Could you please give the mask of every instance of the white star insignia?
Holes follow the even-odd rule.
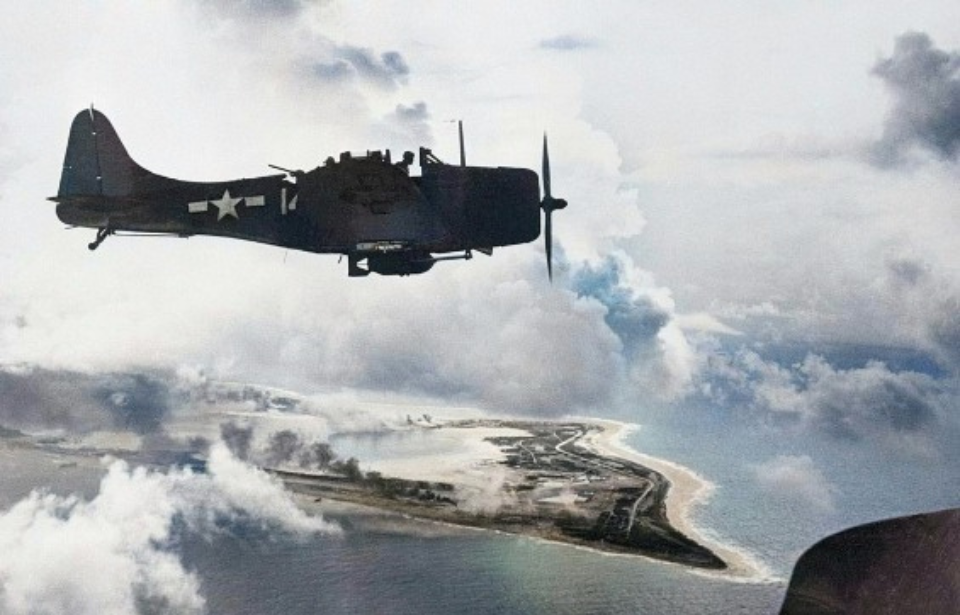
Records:
[[[231,216],[238,220],[239,217],[236,210],[236,206],[243,200],[243,197],[237,198],[231,197],[228,188],[220,199],[210,201],[210,204],[218,208],[219,212],[217,220],[219,221],[228,216]]]

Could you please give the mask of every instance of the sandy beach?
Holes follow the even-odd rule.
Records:
[[[697,573],[729,577],[750,581],[768,580],[772,574],[750,554],[732,545],[718,541],[702,532],[690,519],[697,506],[705,504],[714,492],[716,486],[690,469],[670,461],[658,458],[635,451],[624,444],[623,439],[640,426],[608,420],[593,418],[583,420],[602,427],[604,431],[592,433],[582,439],[580,443],[592,447],[599,453],[610,456],[619,457],[642,464],[666,476],[671,485],[666,501],[668,519],[673,526],[690,538],[711,549],[728,564],[728,569],[720,572],[709,572],[697,571]]]
[[[770,578],[770,572],[747,552],[710,537],[692,522],[692,516],[697,506],[705,504],[716,488],[713,484],[689,469],[678,464],[634,451],[623,443],[623,439],[639,426],[589,417],[579,417],[584,422],[601,427],[601,431],[592,431],[579,441],[580,445],[594,449],[599,454],[634,461],[665,475],[671,484],[667,499],[667,517],[673,526],[687,536],[712,550],[728,564],[728,569],[721,572],[697,572],[744,581],[762,581]],[[495,491],[502,485],[504,471],[498,465],[506,458],[500,448],[485,439],[500,436],[529,436],[527,431],[509,427],[475,426],[468,427],[452,425],[431,430],[431,437],[450,439],[456,443],[456,453],[431,453],[362,464],[365,469],[379,471],[387,475],[413,480],[443,481],[456,484],[462,489],[476,491],[478,499],[495,499]]]

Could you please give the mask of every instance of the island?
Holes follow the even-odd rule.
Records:
[[[464,419],[429,425],[428,429],[480,430],[483,440],[498,447],[502,454],[479,471],[489,485],[479,502],[458,483],[393,476],[381,471],[362,472],[355,464],[338,473],[318,473],[271,469],[294,492],[314,498],[325,498],[398,512],[417,518],[541,538],[611,552],[640,555],[703,569],[724,570],[728,565],[714,552],[683,534],[668,520],[666,498],[672,484],[662,473],[639,463],[603,452],[592,443],[608,428],[604,424],[578,421],[558,422],[488,419]]]
[[[0,426],[0,449],[34,450],[54,462],[57,471],[103,471],[100,459],[106,455],[162,471],[177,467],[204,473],[211,447],[220,443],[238,459],[277,476],[309,514],[335,514],[358,505],[374,510],[447,525],[486,529],[579,546],[607,553],[649,557],[732,578],[767,578],[765,567],[746,551],[700,531],[690,520],[691,511],[709,498],[715,485],[675,462],[638,453],[620,440],[637,426],[599,418],[571,417],[552,420],[490,415],[473,408],[442,407],[442,418],[431,415],[441,407],[416,404],[348,403],[255,385],[207,380],[176,384],[113,375],[105,380],[72,374],[69,382],[91,401],[82,408],[101,422],[86,430],[50,429],[34,434]],[[164,398],[170,407],[156,416],[135,414],[167,406],[153,402],[151,396]]]

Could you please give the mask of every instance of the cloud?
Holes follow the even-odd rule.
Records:
[[[587,264],[573,273],[572,285],[581,296],[593,297],[602,303],[607,309],[604,320],[621,341],[627,356],[633,356],[642,351],[645,346],[649,346],[670,319],[670,315],[666,308],[658,304],[652,296],[641,294],[627,284],[621,282],[624,266],[623,262],[614,257],[608,257],[596,266]]]
[[[631,373],[642,393],[651,393],[667,398],[677,396],[685,392],[697,368],[693,349],[688,343],[673,314],[674,306],[668,290],[654,286],[651,280],[636,279],[643,275],[624,254],[606,256],[599,264],[586,263],[571,272],[571,287],[581,296],[598,300],[606,309],[603,321],[621,342],[621,351]]]
[[[287,19],[296,17],[310,4],[309,0],[200,0],[199,5],[212,9],[219,15],[223,17],[248,19],[258,21],[265,19]]]
[[[225,445],[236,458],[245,461],[249,458],[251,444],[253,437],[253,427],[249,425],[243,426],[231,421],[221,424],[220,431],[221,439]]]
[[[114,461],[101,482],[98,494],[88,501],[76,496],[59,496],[36,491],[0,515],[0,610],[11,615],[30,613],[68,614],[203,613],[204,603],[198,573],[186,569],[177,554],[178,536],[187,531],[207,536],[230,529],[230,524],[248,523],[295,534],[337,531],[337,527],[300,511],[276,480],[232,457],[222,443],[212,446],[206,474],[197,474],[187,469],[156,472]]]
[[[960,375],[960,286],[950,276],[917,256],[904,255],[888,259],[882,286],[891,305],[897,312],[902,322],[914,328],[918,344],[924,346],[935,356],[941,366],[951,373]]]
[[[0,424],[20,429],[61,429],[76,433],[83,433],[100,429],[128,430],[141,435],[156,434],[162,431],[162,423],[173,407],[179,384],[173,374],[160,371],[150,371],[139,373],[105,373],[92,375],[63,370],[48,370],[40,368],[0,366]]]
[[[539,47],[543,49],[562,51],[571,51],[596,48],[599,44],[596,39],[572,34],[566,34],[552,38],[541,40]]]
[[[809,456],[805,455],[796,456],[781,455],[753,467],[755,479],[764,490],[777,496],[805,504],[818,513],[832,513],[835,509],[835,498],[839,493],[839,489],[830,482]]]
[[[888,272],[892,281],[898,286],[914,287],[927,279],[930,273],[930,269],[928,265],[918,260],[906,257],[888,259],[887,266]]]
[[[431,116],[426,103],[421,100],[409,105],[397,104],[394,109],[383,117],[374,129],[375,136],[384,143],[401,145],[409,149],[418,146],[432,146],[433,138],[430,122]],[[395,156],[394,160],[399,160],[399,156]]]
[[[711,401],[732,408],[747,408],[774,425],[797,426],[837,438],[855,441],[868,439],[899,448],[921,453],[931,445],[931,440],[948,416],[944,404],[949,395],[949,384],[913,371],[893,371],[880,361],[867,361],[863,368],[837,369],[821,356],[810,354],[801,362],[786,366],[764,359],[754,351],[742,349],[731,356],[714,355],[704,371],[704,391]]]
[[[960,151],[960,53],[937,49],[928,35],[920,32],[909,32],[897,38],[892,56],[880,61],[874,66],[873,74],[882,79],[894,97],[894,105],[886,121],[883,135],[873,148],[874,162],[883,166],[902,164],[913,146],[919,146],[945,160],[956,160]]]
[[[401,54],[396,51],[389,51],[378,54],[374,50],[348,45],[335,46],[333,53],[335,59],[313,63],[313,75],[321,81],[338,82],[356,77],[364,81],[389,89],[405,84],[411,69]]]
[[[450,399],[474,400],[504,411],[561,414],[608,401],[614,389],[609,378],[617,372],[616,342],[600,321],[600,307],[564,291],[549,291],[538,262],[524,262],[520,272],[492,271],[479,275],[463,269],[451,274],[472,278],[457,282],[455,295],[443,293],[430,301],[412,286],[399,291],[392,311],[376,313],[377,327],[360,327],[353,331],[345,347],[355,365],[351,370],[355,383],[365,388],[426,393]]]
[[[139,364],[170,373],[184,365],[203,365],[213,377],[304,387],[327,386],[428,396],[456,403],[479,404],[496,411],[558,415],[603,407],[640,394],[671,398],[683,392],[697,367],[697,358],[674,317],[669,292],[657,286],[625,256],[610,257],[595,264],[579,264],[570,272],[570,290],[546,282],[541,257],[532,250],[500,251],[492,258],[474,259],[470,266],[440,265],[426,277],[376,281],[390,293],[390,309],[366,286],[341,278],[341,271],[330,265],[326,281],[317,281],[315,257],[255,262],[233,261],[234,268],[224,270],[219,256],[204,263],[185,254],[187,270],[208,282],[196,292],[169,302],[162,283],[144,289],[125,286],[117,303],[95,300],[127,274],[83,284],[90,303],[74,301],[70,311],[61,315],[56,306],[74,295],[69,285],[49,287],[51,295],[9,313],[33,313],[26,327],[7,326],[0,347],[9,363],[40,363],[55,371],[124,372]],[[133,406],[157,414],[163,407],[144,407],[132,388],[139,380],[129,376],[123,380],[125,397],[101,395],[97,412],[112,412],[119,427]],[[168,375],[173,398],[194,385]],[[165,267],[177,269],[177,264],[165,259]],[[90,338],[89,331],[108,332]],[[302,283],[312,275],[315,283]]]

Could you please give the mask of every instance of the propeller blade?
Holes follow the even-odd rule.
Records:
[[[548,201],[551,197],[551,186],[550,169],[548,147],[547,136],[544,132],[543,147],[542,172],[544,191],[544,199]]]
[[[544,194],[541,204],[545,216],[544,225],[545,250],[547,262],[548,275],[552,284],[552,212],[558,209],[562,209],[567,206],[567,202],[563,199],[554,198],[551,193],[551,177],[547,135],[544,132],[543,148],[542,175]]]
[[[552,284],[552,214],[550,210],[546,210],[545,215],[545,245],[548,273],[548,278]]]

